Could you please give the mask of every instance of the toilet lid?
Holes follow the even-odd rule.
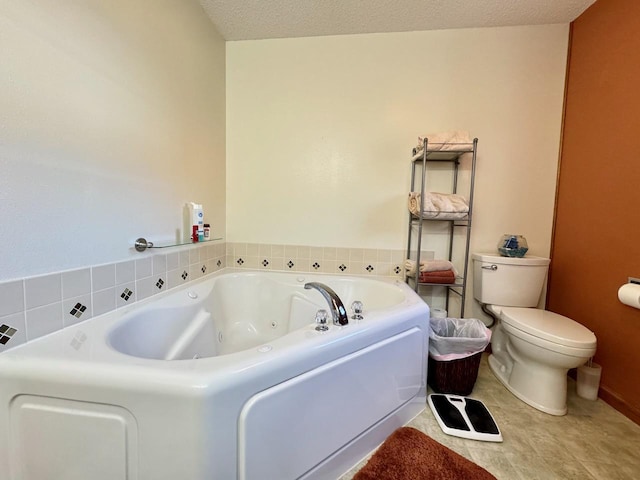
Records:
[[[586,348],[591,348],[596,346],[596,338],[593,332],[573,320],[558,314],[544,310],[532,308],[508,307],[502,307],[502,321],[513,327],[523,331],[539,338],[558,344],[571,347]]]

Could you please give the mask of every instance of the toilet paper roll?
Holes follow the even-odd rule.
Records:
[[[640,284],[628,283],[619,288],[618,293],[618,297],[621,302],[626,305],[636,308],[640,309]]]

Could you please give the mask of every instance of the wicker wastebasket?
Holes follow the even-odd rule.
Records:
[[[431,318],[431,324],[428,365],[427,384],[437,393],[452,394],[466,396],[472,392],[477,379],[482,353],[490,341],[491,332],[479,319],[435,318]]]
[[[428,369],[427,384],[437,393],[443,393],[467,396],[471,393],[475,385],[478,375],[482,352],[479,352],[468,357],[464,358],[447,361],[439,361],[430,356],[428,363]]]

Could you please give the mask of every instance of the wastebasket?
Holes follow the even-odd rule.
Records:
[[[450,318],[430,318],[429,354],[427,383],[436,393],[445,393],[466,396],[471,393],[476,382],[482,353],[490,341],[491,332],[481,320],[472,318],[468,319]]]

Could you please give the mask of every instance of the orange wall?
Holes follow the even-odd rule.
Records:
[[[621,304],[617,298],[617,289],[631,277],[640,277],[640,3],[636,0],[599,0],[573,23],[567,84],[565,117],[547,306],[549,310],[571,317],[594,331],[599,342],[595,359],[603,368],[600,395],[609,403],[640,424],[640,310]]]

